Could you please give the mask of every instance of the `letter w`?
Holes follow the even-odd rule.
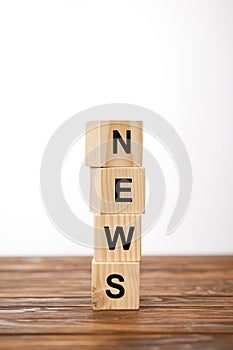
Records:
[[[109,250],[115,250],[116,245],[119,235],[120,237],[123,245],[123,249],[125,250],[129,250],[133,235],[135,227],[130,227],[129,230],[127,238],[127,240],[126,241],[124,231],[122,226],[117,226],[114,233],[113,240],[110,231],[109,226],[104,226],[105,233],[109,248]]]

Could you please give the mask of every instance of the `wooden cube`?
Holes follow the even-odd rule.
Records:
[[[104,262],[120,262],[127,261],[136,262],[141,260],[141,215],[95,215],[95,228],[94,236],[95,240],[94,257],[95,261]]]
[[[91,121],[87,123],[86,130],[86,165],[92,167],[103,167],[126,166],[142,166],[142,148],[143,126],[141,121]]]
[[[91,168],[91,180],[90,203],[91,211],[100,214],[140,214],[144,212],[145,208],[145,176],[144,169],[140,167],[117,167],[113,168]]]
[[[131,309],[139,309],[139,282],[140,262],[129,262],[125,263],[115,262],[113,263],[97,262],[93,259],[92,264],[92,304],[93,310],[98,310]]]

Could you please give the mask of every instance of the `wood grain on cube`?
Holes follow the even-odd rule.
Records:
[[[92,212],[100,214],[140,214],[145,212],[145,175],[144,168],[140,167],[115,167],[113,168],[90,168],[91,176],[90,207]],[[121,188],[119,195],[116,195],[116,188]]]
[[[95,240],[94,257],[96,261],[108,262],[119,261],[117,262],[126,261],[131,261],[136,262],[141,260],[141,215],[126,215],[95,215],[95,224],[94,222],[95,230]],[[125,241],[122,241],[122,234],[125,236]],[[122,243],[126,243],[125,245]]]
[[[140,121],[110,121],[91,121],[87,123],[86,130],[86,165],[92,167],[103,167],[126,166],[142,166],[142,151],[143,129],[143,123]],[[120,134],[123,142],[129,146],[129,149],[124,149],[118,139],[115,145],[116,146],[114,151],[114,143],[113,138],[116,131]]]
[[[93,258],[92,265],[92,302],[93,310],[113,310],[120,309],[124,310],[129,309],[139,309],[139,284],[140,262],[130,262],[126,263],[115,262],[111,263],[107,262],[96,262]]]

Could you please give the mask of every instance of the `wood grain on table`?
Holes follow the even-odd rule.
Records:
[[[91,258],[87,257],[29,258],[0,258],[0,349],[139,349],[233,349],[233,256],[197,256],[193,257],[144,257],[141,266],[141,306],[139,311],[91,311]]]

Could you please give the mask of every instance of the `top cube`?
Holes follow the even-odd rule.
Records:
[[[111,120],[107,121],[93,121],[87,122],[86,129],[86,165],[92,167],[115,167],[120,166],[125,167],[138,166],[142,166],[142,153],[143,131],[143,125],[142,121],[118,121]]]

